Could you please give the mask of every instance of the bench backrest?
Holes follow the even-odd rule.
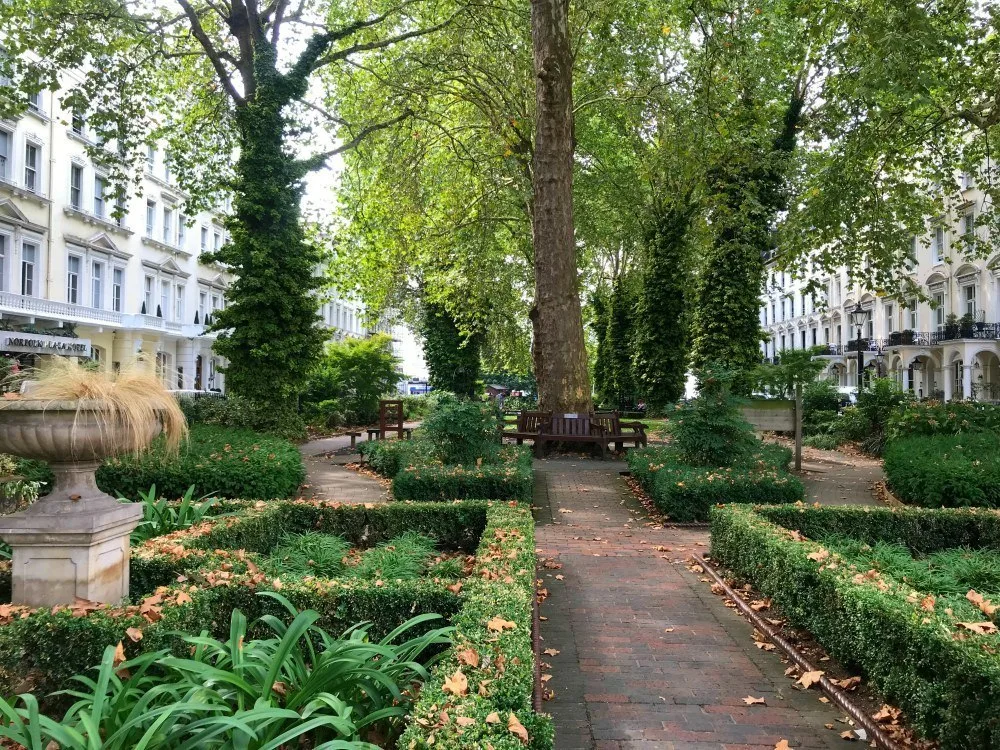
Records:
[[[552,413],[545,411],[523,411],[518,414],[517,423],[517,431],[522,432],[531,433],[538,432],[542,426],[547,426],[552,417]]]
[[[603,427],[607,433],[614,435],[620,434],[621,430],[620,425],[620,417],[618,411],[603,413],[596,413],[591,417],[594,423]]]
[[[578,436],[589,436],[591,433],[591,420],[590,416],[570,416],[554,415],[551,420],[551,426],[549,433],[555,435]]]

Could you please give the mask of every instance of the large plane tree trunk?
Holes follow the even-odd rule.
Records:
[[[560,412],[589,412],[592,404],[579,293],[573,220],[572,189],[574,139],[572,96],[572,63],[568,20],[569,0],[532,0],[532,33],[536,79],[536,121],[533,163],[533,231],[535,286],[535,304],[531,314],[534,335],[533,358],[539,395],[539,409]]]

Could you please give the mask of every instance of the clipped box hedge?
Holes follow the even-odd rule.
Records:
[[[462,499],[514,500],[530,503],[533,490],[532,454],[529,448],[522,446],[501,446],[483,465],[447,465],[430,457],[427,448],[418,441],[393,440],[366,443],[362,454],[370,467],[377,472],[392,479],[393,497],[397,500],[430,501],[446,501]]]
[[[992,511],[969,509],[947,510],[786,506],[758,507],[731,505],[712,509],[711,556],[774,601],[794,625],[808,629],[830,652],[850,668],[859,670],[891,702],[902,707],[922,734],[937,739],[950,750],[988,750],[1000,747],[1000,634],[976,634],[958,623],[984,621],[986,616],[960,595],[936,603],[885,571],[862,570],[812,539],[841,536],[871,544],[886,542],[905,545],[914,553],[923,554],[960,547],[997,549],[1000,544],[1000,515]]]
[[[216,518],[189,529],[153,539],[133,550],[130,570],[135,604],[93,610],[68,607],[38,610],[0,604],[0,677],[8,690],[28,676],[37,695],[67,686],[69,678],[98,664],[105,647],[122,641],[129,659],[145,651],[179,647],[178,633],[197,633],[206,629],[219,638],[227,635],[232,609],[240,609],[251,621],[265,614],[285,617],[282,605],[259,592],[278,591],[300,609],[313,609],[321,613],[320,626],[337,633],[363,621],[372,622],[371,637],[380,638],[411,617],[425,613],[440,613],[458,628],[456,649],[477,643],[484,657],[503,652],[507,661],[501,671],[494,657],[469,674],[470,686],[492,673],[492,681],[474,698],[477,712],[513,711],[532,736],[530,747],[548,750],[553,746],[550,719],[532,712],[533,660],[531,641],[531,604],[534,593],[534,540],[531,513],[521,506],[481,501],[454,503],[399,503],[364,506],[320,501],[296,501],[232,503],[225,509],[235,514]],[[440,548],[476,553],[475,571],[457,590],[428,579],[375,581],[290,576],[272,579],[259,572],[260,555],[266,554],[286,534],[313,530],[340,535],[353,544],[371,547],[411,529],[436,538]],[[434,672],[418,707],[431,690],[441,691],[444,664],[453,664],[458,656],[451,653]],[[485,627],[487,610],[515,624],[498,635]],[[504,733],[488,727],[496,750],[513,747]],[[482,747],[458,742],[437,747]],[[142,632],[139,641],[128,635],[130,627]]]
[[[763,444],[750,461],[733,467],[713,468],[689,465],[680,460],[676,452],[668,447],[654,447],[628,451],[627,460],[632,475],[661,511],[674,521],[683,522],[707,521],[711,507],[723,503],[790,503],[802,500],[805,488],[798,479],[787,472],[786,468],[791,458],[791,451],[785,447],[771,444]]]
[[[884,469],[890,487],[903,502],[926,507],[960,507],[973,506],[1000,507],[1000,436],[993,433],[967,433],[969,434],[907,437],[891,441],[884,454]]]

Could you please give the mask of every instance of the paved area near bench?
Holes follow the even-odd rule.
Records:
[[[329,453],[350,447],[350,439],[347,435],[309,441],[300,445],[299,449],[305,465],[307,477],[301,491],[304,497],[355,503],[382,502],[386,501],[386,489],[376,480],[344,467],[345,463],[360,461],[360,456],[356,454],[329,457]]]
[[[705,551],[709,534],[703,529],[650,529],[640,505],[634,501],[618,472],[626,468],[622,463],[560,458],[536,461],[535,496],[539,575],[550,594],[540,607],[542,647],[558,650],[557,655],[545,656],[555,696],[543,706],[555,717],[557,750],[679,750],[736,749],[772,750],[782,738],[793,748],[840,748],[846,744],[838,735],[844,729],[834,708],[819,702],[820,692],[795,690],[778,656],[754,648],[751,626],[725,605],[684,563],[691,552]],[[744,705],[747,696],[766,699],[766,705]],[[545,568],[546,558],[562,568]]]
[[[880,505],[879,501],[873,493],[873,486],[884,479],[881,461],[868,457],[837,451],[820,450],[806,447],[803,452],[803,471],[797,474],[806,486],[806,498],[808,502],[818,502],[823,505]]]

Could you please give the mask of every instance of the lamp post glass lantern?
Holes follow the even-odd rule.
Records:
[[[862,388],[864,365],[864,348],[862,345],[862,334],[864,325],[867,323],[870,313],[869,311],[864,309],[859,301],[850,313],[851,323],[857,328],[857,390],[859,394]]]

